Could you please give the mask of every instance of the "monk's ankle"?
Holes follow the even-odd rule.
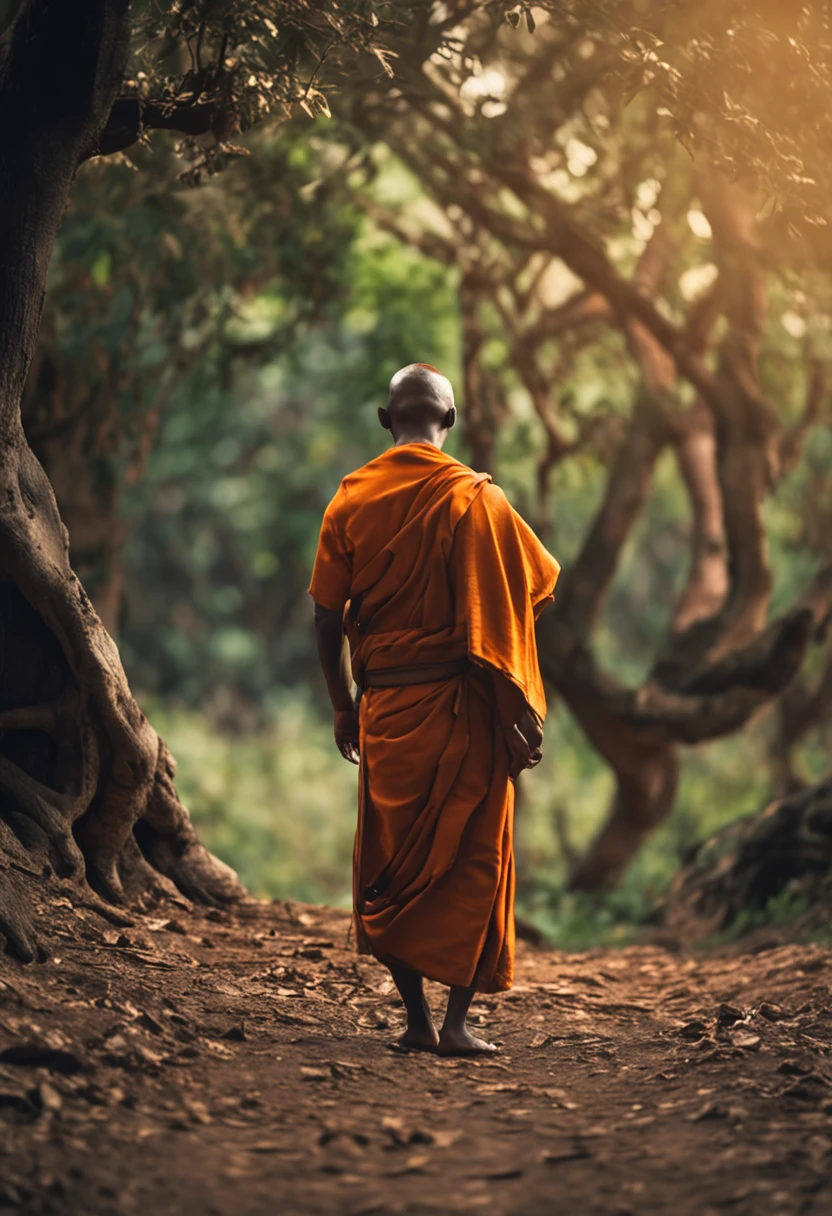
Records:
[[[416,1033],[436,1033],[435,1025],[428,1009],[422,1012],[412,1015],[408,1012],[407,1021],[407,1030]]]

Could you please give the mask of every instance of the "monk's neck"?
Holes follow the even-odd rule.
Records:
[[[446,436],[444,432],[435,432],[430,434],[418,433],[404,433],[399,435],[395,438],[394,447],[400,447],[409,444],[419,443],[428,444],[433,447],[440,450],[442,449]]]

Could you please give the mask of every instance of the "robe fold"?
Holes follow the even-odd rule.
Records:
[[[441,983],[494,992],[511,986],[514,949],[513,791],[506,734],[528,706],[542,721],[546,708],[534,637],[534,620],[552,598],[560,567],[486,474],[478,474],[426,442],[395,446],[343,480],[324,517],[310,589],[316,604],[343,613],[356,684],[363,689],[366,671],[471,659],[466,673],[439,682],[365,690],[360,703],[359,813],[353,864],[354,913],[358,947],[385,962],[403,965]]]

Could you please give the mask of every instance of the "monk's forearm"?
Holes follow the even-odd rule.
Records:
[[[315,622],[317,649],[334,712],[352,711],[354,707],[350,661],[349,646],[343,631],[341,614],[315,606]]]
[[[542,724],[536,713],[529,705],[520,689],[504,676],[496,671],[491,673],[496,711],[504,732],[509,751],[510,775],[515,778],[522,769],[534,767],[540,760],[543,737]]]

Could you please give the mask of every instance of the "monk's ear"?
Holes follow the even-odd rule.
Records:
[[[443,424],[443,429],[448,430],[452,429],[456,421],[456,411],[455,407],[450,407],[445,416]]]
[[[379,407],[378,412],[378,417],[381,425],[385,430],[392,431],[392,426],[391,419],[388,410],[382,407]]]

